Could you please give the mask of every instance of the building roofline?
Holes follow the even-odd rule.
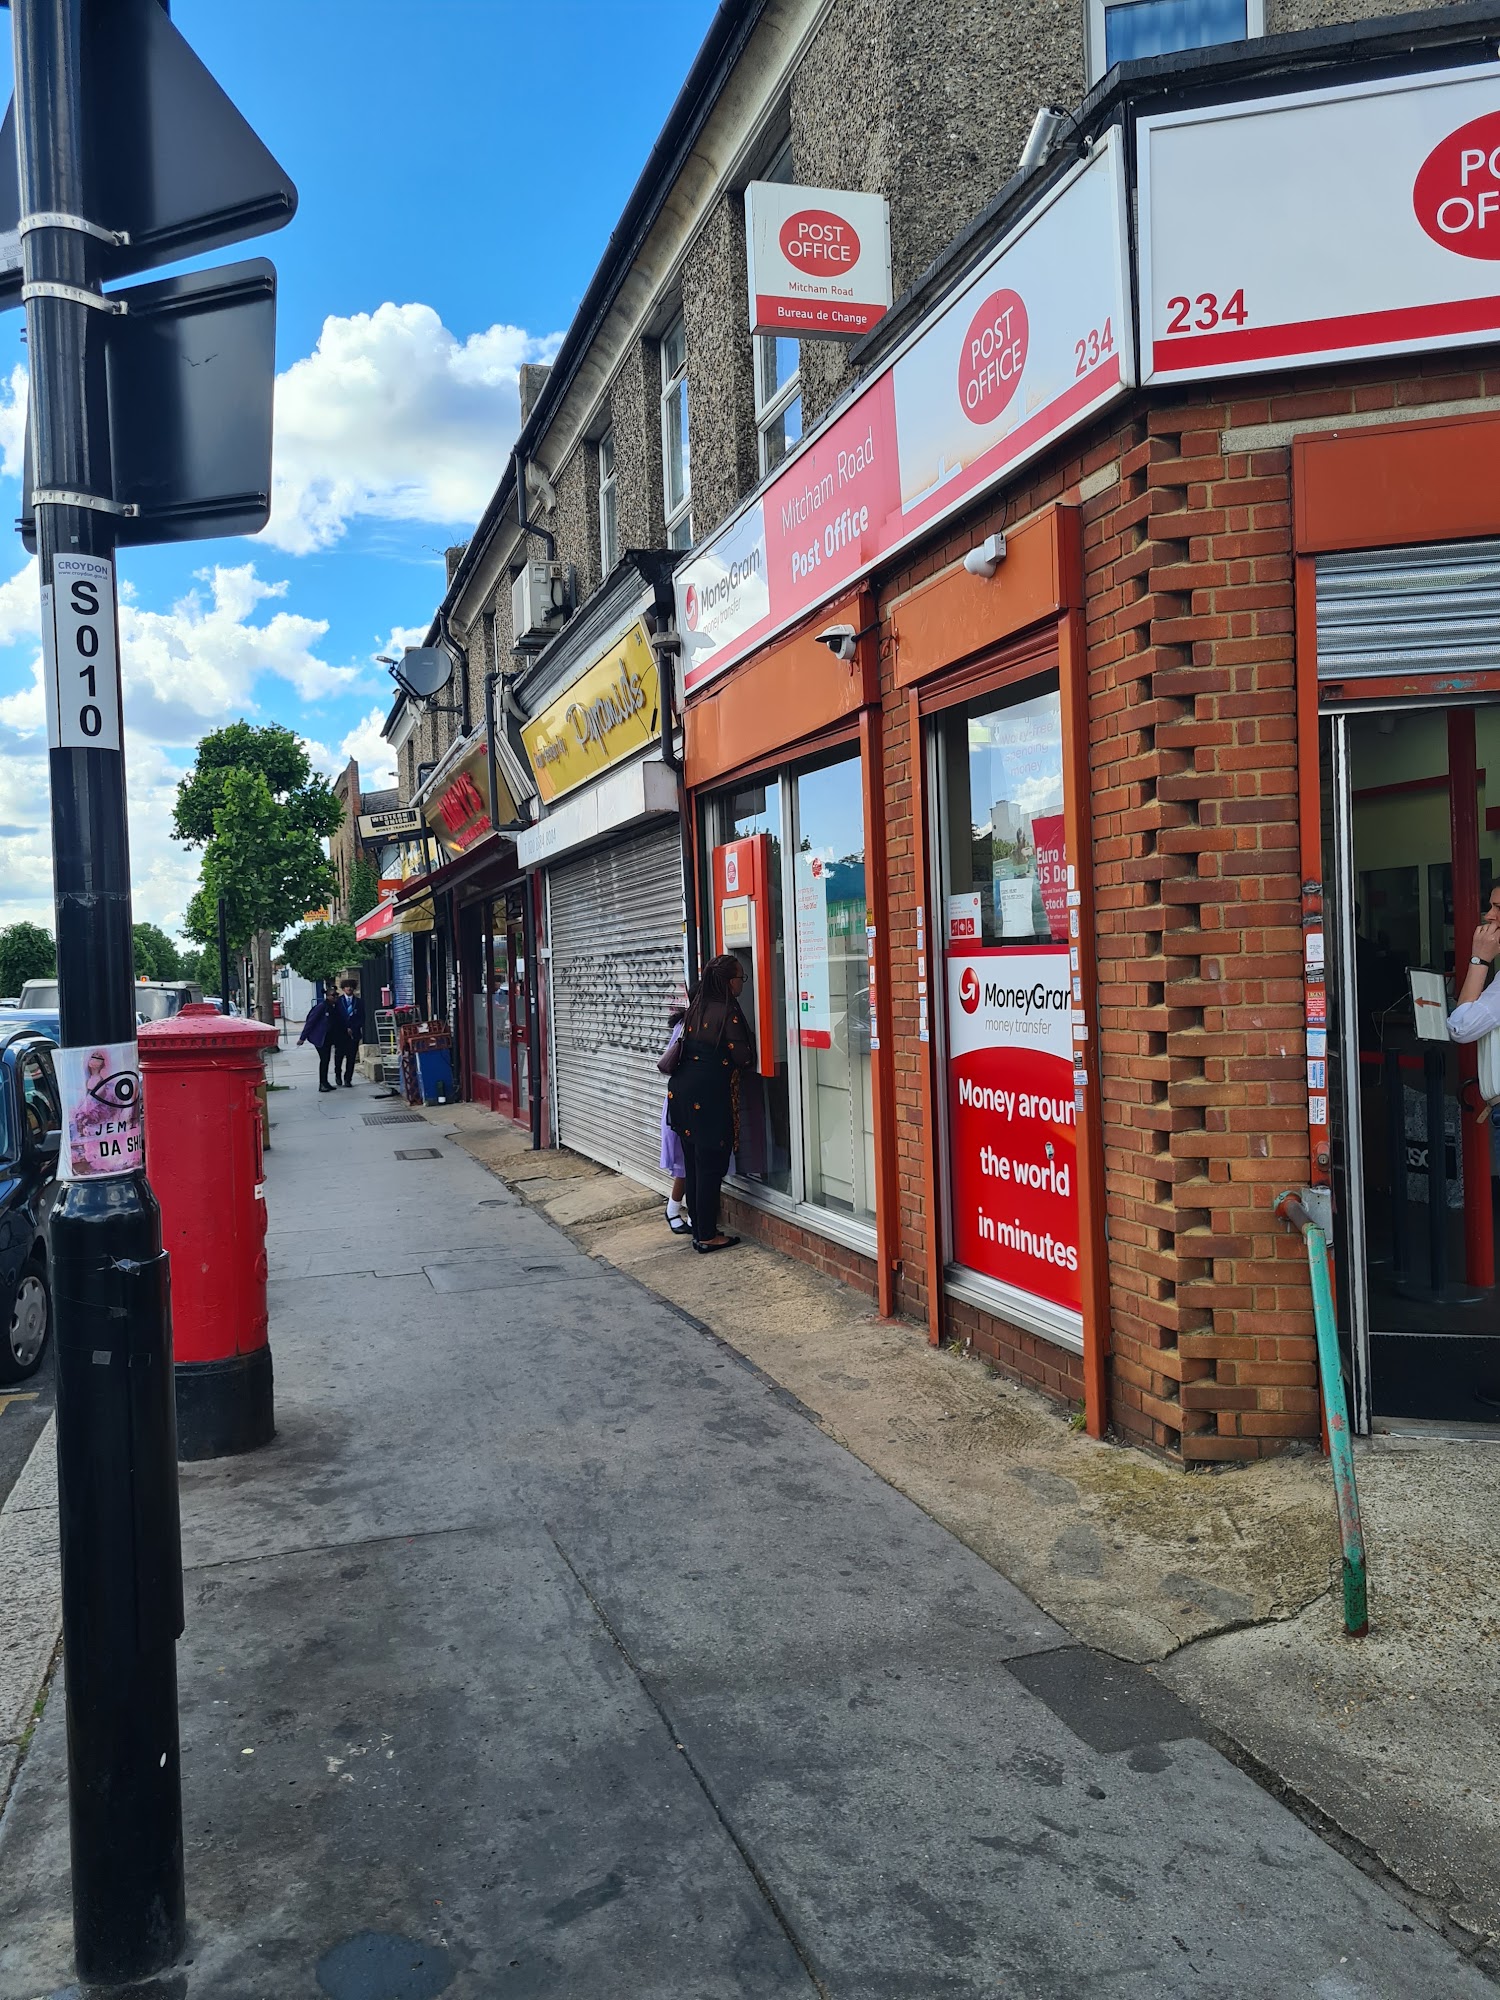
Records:
[[[721,0],[698,52],[607,243],[535,403],[518,436],[500,480],[465,547],[430,626],[426,643],[436,643],[442,619],[451,612],[514,494],[517,457],[529,457],[542,438],[556,408],[576,378],[603,321],[614,304],[648,234],[655,223],[769,0]]]
[[[1115,65],[1084,97],[1072,115],[1068,139],[1096,137],[1129,110],[1139,111],[1145,102],[1160,98],[1163,106],[1239,97],[1253,85],[1283,82],[1289,87],[1316,87],[1342,70],[1365,72],[1375,66],[1406,74],[1453,58],[1468,48],[1477,58],[1500,39],[1500,4],[1495,0],[1460,0],[1460,4],[1375,18],[1328,28],[1304,29]],[[913,322],[933,306],[1008,227],[1020,219],[1073,163],[1066,152],[1040,169],[1013,175],[978,215],[946,245],[868,334],[851,346],[849,360],[857,380],[875,369],[910,331]]]

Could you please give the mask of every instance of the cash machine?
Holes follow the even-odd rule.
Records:
[[[759,833],[721,845],[712,851],[715,950],[737,956],[746,972],[741,1004],[755,1031],[758,1073],[769,1078],[776,1074],[778,1057],[774,992],[777,973],[772,927],[772,848],[769,833]]]

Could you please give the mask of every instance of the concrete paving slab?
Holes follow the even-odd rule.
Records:
[[[1019,1681],[1069,1636],[1019,1589],[820,1429],[809,1408],[685,1317],[582,1252],[532,1207],[492,1210],[496,1282],[476,1291],[435,1291],[426,1274],[278,1281],[272,1306],[280,1436],[266,1451],[183,1471],[190,1624],[180,1654],[193,1962],[174,1975],[170,2000],[298,2000],[409,1948],[460,1996],[821,1994],[843,2000],[1073,1995],[1195,1996],[1274,1992],[1470,2000],[1494,1991],[1482,1973],[1202,1741],[1152,1739],[1112,1753],[1088,1742],[1054,1686],[1046,1701]],[[0,1827],[0,2000],[59,1994],[68,1983],[62,1714],[52,1701]],[[378,1138],[288,1093],[271,1197],[272,1241]],[[450,1200],[477,1207],[482,1169],[455,1150],[405,1196],[434,1228]],[[555,1261],[561,1278],[519,1289],[502,1265]],[[359,1223],[367,1242],[384,1227],[377,1200]]]
[[[55,1440],[55,1419],[49,1417],[0,1509],[0,1717],[0,1808],[4,1803],[58,1639],[61,1619]]]
[[[543,1204],[548,1217],[561,1227],[578,1227],[654,1210],[660,1206],[660,1198],[622,1176],[602,1175],[562,1186],[546,1195]],[[534,1181],[521,1184],[527,1195],[544,1184]]]

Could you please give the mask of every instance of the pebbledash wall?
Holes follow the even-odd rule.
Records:
[[[1251,1458],[1319,1433],[1319,1399],[1304,1249],[1273,1217],[1277,1193],[1310,1179],[1303,865],[1309,767],[1316,815],[1316,697],[1299,678],[1294,456],[1298,440],[1437,420],[1459,426],[1500,412],[1500,344],[1138,390],[865,583],[874,604],[884,856],[882,1053],[890,1074],[881,1263],[748,1199],[734,1205],[736,1226],[822,1266],[1053,1395],[1084,1402],[1124,1434],[1193,1462]],[[1077,538],[1076,603],[1087,653],[1086,809],[1097,973],[1089,1026],[1104,1199],[1084,1256],[1097,1261],[1103,1338],[1091,1358],[1103,1378],[1090,1399],[1089,1358],[948,1294],[941,1275],[942,1185],[934,1107],[941,1084],[923,1010],[943,1005],[927,850],[922,734],[899,666],[903,608],[920,585],[992,591],[995,641],[1025,639],[1006,609],[1007,567],[985,584],[963,576],[963,558],[995,530],[1015,541],[1051,517]],[[1155,64],[1149,87],[1116,75],[1116,102],[1171,87],[1249,101],[1266,87],[1249,61]],[[1482,59],[1481,27],[1494,44],[1494,18],[1466,8],[1424,20],[1425,33],[1456,68]],[[790,633],[731,668],[685,711],[690,765],[696,712],[789,644],[803,644],[844,608],[828,600]],[[877,365],[952,289],[939,268],[854,360]],[[1322,38],[1286,38],[1266,59],[1266,73],[1308,60],[1307,88],[1331,81]],[[1364,30],[1344,59],[1384,75],[1400,44]],[[1447,518],[1447,533],[1493,533],[1482,496]],[[949,264],[966,278],[982,248],[983,228],[956,247]],[[957,672],[987,649],[981,641],[952,661]]]

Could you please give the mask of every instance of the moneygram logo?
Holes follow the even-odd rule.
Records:
[[[860,242],[857,234],[847,220],[828,211],[811,209],[796,212],[783,223],[778,238],[780,250],[789,263],[800,270],[815,275],[839,275],[849,273],[860,257]]]
[[[966,966],[962,973],[959,984],[959,997],[961,1006],[966,1013],[971,1015],[977,1010],[980,999],[980,981],[973,966]]]
[[[1500,112],[1491,112],[1457,129],[1435,146],[1418,172],[1413,187],[1413,207],[1420,226],[1430,238],[1444,248],[1473,259],[1500,260]]]
[[[958,390],[964,414],[976,425],[987,425],[1001,415],[1017,391],[1025,365],[1029,341],[1029,324],[1025,303],[1014,289],[1002,288],[989,296],[976,313],[965,336],[959,359]]]
[[[684,600],[686,621],[690,630],[697,630],[699,619],[698,596],[696,586],[690,583],[687,587]]]

